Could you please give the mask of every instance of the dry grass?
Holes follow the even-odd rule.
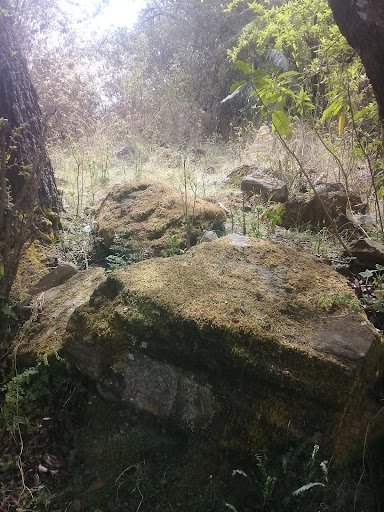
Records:
[[[64,204],[70,211],[79,213],[89,206],[99,205],[113,185],[132,180],[156,180],[179,188],[183,181],[184,167],[188,175],[197,185],[197,193],[199,197],[215,200],[219,197],[223,198],[227,192],[222,190],[222,183],[226,176],[242,163],[250,163],[287,183],[291,195],[297,192],[299,188],[309,186],[301,175],[296,162],[286,153],[274,134],[259,133],[255,130],[237,133],[237,137],[225,143],[218,136],[214,136],[186,149],[160,146],[134,137],[127,137],[130,146],[135,149],[135,156],[130,160],[120,160],[115,153],[125,145],[113,139],[105,128],[80,141],[67,142],[51,147],[50,153],[55,169],[59,187],[64,193]],[[347,182],[349,190],[357,192],[365,198],[370,188],[370,179],[365,162],[355,155],[351,148],[351,134],[347,133],[342,137],[330,134],[322,136],[325,144],[337,155],[342,166],[342,172],[336,159],[325,147],[318,136],[304,122],[298,122],[294,126],[290,145],[314,181],[321,176],[328,182]]]
[[[163,147],[145,142],[135,144],[135,157],[130,160],[122,160],[116,157],[116,151],[122,147],[113,144],[101,133],[80,143],[67,141],[59,146],[51,147],[50,154],[55,170],[59,188],[63,191],[64,206],[75,213],[78,207],[80,212],[87,207],[99,204],[115,184],[133,180],[145,180],[150,179],[170,184],[178,188],[183,181],[184,167],[188,175],[197,185],[199,196],[205,198],[215,198],[217,191],[227,174],[241,162],[241,153],[236,142],[224,143],[218,138],[206,140],[197,148],[191,148],[184,151],[170,147]]]

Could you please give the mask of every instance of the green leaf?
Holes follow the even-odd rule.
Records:
[[[280,92],[279,91],[272,94],[272,95],[269,99],[269,103],[275,103],[277,101],[281,102],[280,101],[282,100],[282,96]]]
[[[320,486],[325,487],[325,484],[324,484],[320,482],[312,482],[301,487],[293,492],[292,493],[293,496],[296,496],[306,491],[311,488],[316,486]]]
[[[15,425],[19,424],[26,425],[28,424],[27,418],[22,416],[14,416],[13,419],[13,424]]]
[[[344,101],[343,98],[337,98],[324,112],[321,121],[324,122],[327,118],[331,118],[336,116],[341,109],[343,105]]]
[[[381,185],[378,191],[378,199],[381,200],[383,199],[384,193],[384,185]]]
[[[286,77],[293,76],[300,74],[299,72],[293,71],[289,71],[287,72],[286,72],[282,74],[278,75],[278,79],[281,79]]]
[[[246,80],[242,80],[235,83],[230,87],[230,92],[231,94],[235,91],[240,87],[246,83],[247,83]]]
[[[242,85],[238,87],[233,91],[233,92],[222,100],[221,101],[220,103],[224,103],[228,101],[234,97],[242,90],[243,86]]]
[[[250,68],[249,64],[246,63],[242,61],[237,61],[236,60],[235,65],[245,73],[248,74],[250,74]]]
[[[290,121],[288,117],[287,117],[285,113],[279,110],[280,111],[274,111],[272,114],[273,131],[277,131],[280,135],[289,135],[292,133],[292,129],[290,127]]]
[[[373,116],[373,115],[377,113],[377,109],[378,109],[377,105],[371,104],[369,105],[360,111],[356,113],[353,117],[353,120],[356,121],[358,120],[367,114],[369,118]]]
[[[258,88],[259,87],[265,85],[266,83],[265,79],[268,75],[265,73],[259,70],[255,70],[252,74],[252,78]]]
[[[358,274],[362,276],[362,277],[367,279],[373,276],[374,274],[374,272],[368,269],[363,272],[361,272]]]
[[[1,310],[3,314],[4,315],[10,319],[12,319],[16,321],[20,320],[19,319],[16,313],[8,304],[4,304],[1,309]]]

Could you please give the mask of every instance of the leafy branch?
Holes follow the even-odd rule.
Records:
[[[314,109],[309,97],[301,85],[298,93],[295,93],[290,86],[291,78],[299,73],[292,71],[283,73],[274,78],[246,63],[241,61],[235,61],[236,66],[244,72],[247,76],[246,80],[241,81],[234,84],[231,89],[231,98],[247,83],[251,83],[254,89],[250,96],[257,96],[262,106],[261,115],[266,115],[271,107],[272,129],[277,135],[284,148],[297,164],[301,172],[304,176],[322,208],[334,234],[346,252],[350,255],[350,250],[339,233],[335,222],[320,195],[317,191],[314,183],[295,152],[289,145],[289,139],[292,134],[291,122],[289,118],[283,110],[285,102],[290,101],[300,115],[304,113],[305,109]],[[222,101],[227,101],[228,97]]]

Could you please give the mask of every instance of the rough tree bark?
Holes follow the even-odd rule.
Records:
[[[328,0],[334,15],[335,21],[351,46],[357,51],[360,56],[372,85],[378,104],[382,127],[384,127],[384,0]]]
[[[37,159],[41,162],[39,190],[37,202],[46,215],[50,211],[58,213],[59,207],[59,198],[52,167],[42,140],[43,130],[42,114],[39,105],[36,91],[32,84],[29,72],[24,58],[15,46],[13,30],[13,16],[11,16],[7,0],[0,0],[0,118],[7,119],[11,131],[25,125],[20,134],[20,138],[17,147],[12,153],[12,157],[7,167],[7,177],[13,202],[17,200],[23,188],[24,182],[24,177],[22,173],[23,166],[32,166]]]

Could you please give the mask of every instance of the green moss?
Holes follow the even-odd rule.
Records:
[[[88,375],[103,382],[114,396],[119,396],[119,387],[124,386],[124,366],[128,356],[143,355],[152,360],[163,362],[185,375],[192,375],[197,384],[211,387],[218,405],[207,434],[218,440],[224,446],[246,451],[259,450],[283,441],[288,434],[291,438],[310,437],[317,431],[322,432],[329,448],[344,436],[350,449],[357,437],[348,427],[352,412],[364,409],[364,398],[372,387],[383,351],[377,335],[367,326],[360,325],[364,317],[360,314],[352,315],[347,305],[334,314],[321,309],[317,303],[320,293],[328,289],[343,292],[348,289],[341,278],[327,266],[298,250],[285,245],[252,240],[249,247],[234,246],[227,238],[220,240],[191,249],[186,255],[175,258],[145,261],[113,273],[97,288],[88,302],[86,293],[82,303],[57,332],[55,338],[45,337],[57,350],[59,342],[74,359],[76,364]],[[65,304],[73,290],[68,286],[57,304]],[[362,421],[357,421],[356,432],[361,435],[365,419],[361,412]],[[372,344],[364,360],[355,350],[365,351]],[[340,447],[335,451],[341,459],[346,451]],[[329,343],[334,336],[335,346]]]
[[[12,288],[12,298],[19,301],[24,300],[29,295],[28,291],[31,286],[39,281],[40,278],[50,270],[47,265],[53,251],[50,247],[43,246],[39,241],[35,241],[27,249],[21,259],[15,281]]]
[[[108,248],[111,244],[116,233],[125,233],[140,241],[145,249],[158,256],[169,249],[169,240],[171,236],[175,235],[179,241],[180,248],[185,248],[186,238],[186,232],[183,226],[185,222],[185,203],[179,190],[162,183],[133,181],[125,184],[115,189],[109,194],[98,212],[98,218],[99,234]],[[188,198],[188,214],[193,217],[193,226],[191,226],[191,244],[196,244],[204,229],[213,229],[224,230],[225,214],[222,209],[213,204],[194,197],[190,194]]]

